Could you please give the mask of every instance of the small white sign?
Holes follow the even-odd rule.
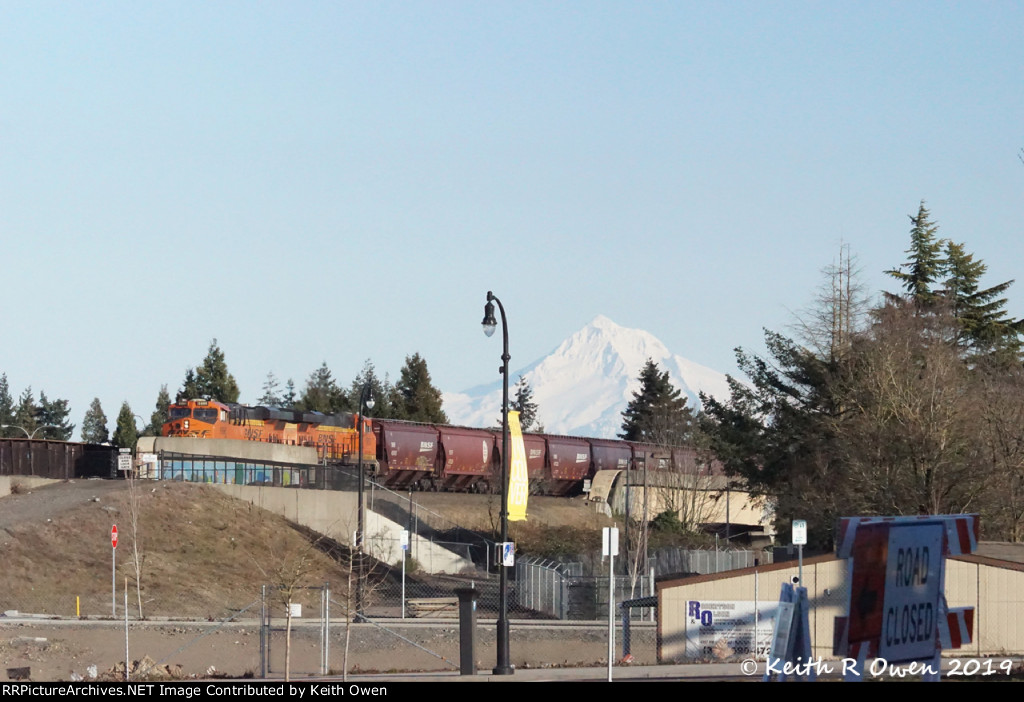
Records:
[[[618,542],[619,530],[615,527],[604,527],[602,530],[602,556],[615,556],[619,555],[619,547]]]
[[[130,453],[122,449],[122,452],[118,456],[118,470],[124,472],[129,472],[132,468],[132,458]]]
[[[792,541],[793,545],[807,545],[807,524],[806,520],[799,519],[792,522]]]
[[[400,533],[400,546],[403,551],[409,551],[409,530],[402,530]]]
[[[515,563],[515,547],[514,542],[504,542],[499,544],[500,552],[501,556],[500,560],[503,567],[514,567]]]

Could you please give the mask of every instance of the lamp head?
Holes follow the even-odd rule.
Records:
[[[491,301],[492,296],[490,292],[488,294],[488,301],[485,305],[485,314],[482,323],[483,330],[486,336],[490,337],[493,335],[497,325],[497,322],[494,316],[494,305]]]

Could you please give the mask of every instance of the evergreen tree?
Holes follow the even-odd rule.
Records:
[[[13,425],[21,428],[27,435],[31,436],[39,426],[36,418],[38,414],[38,407],[35,402],[31,387],[25,389],[20,397],[14,416]]]
[[[305,411],[314,411],[328,414],[351,411],[351,406],[348,396],[337,384],[325,360],[320,368],[313,372],[308,379],[302,395],[297,405],[298,409]]]
[[[200,397],[227,403],[234,403],[238,401],[239,389],[233,376],[229,373],[226,363],[224,354],[217,344],[217,340],[213,338],[204,361],[195,371],[195,382]]]
[[[296,403],[296,389],[293,379],[289,378],[286,383],[285,387],[285,391],[281,399],[282,407],[289,408],[295,407]]]
[[[117,419],[116,428],[112,440],[115,445],[120,448],[129,448],[134,450],[138,437],[138,431],[135,422],[134,415],[128,402],[124,400]]]
[[[202,395],[199,387],[194,369],[188,368],[185,375],[183,386],[176,394],[176,402],[180,404],[192,399],[201,399]]]
[[[433,386],[425,360],[417,353],[411,356],[407,356],[405,364],[401,370],[400,377],[395,386],[395,412],[397,417],[411,421],[447,424],[448,419],[442,408],[442,397],[440,391]]]
[[[964,244],[936,238],[938,226],[930,220],[930,214],[922,202],[917,217],[912,217],[910,260],[901,267],[885,272],[903,282],[905,296],[885,293],[889,302],[910,301],[918,313],[927,312],[934,315],[952,314],[956,324],[952,338],[962,353],[976,359],[981,355],[996,354],[1011,360],[1016,359],[1020,348],[1020,335],[1024,330],[1024,320],[1008,319],[1004,308],[1008,300],[1003,295],[1013,282],[1009,281],[982,290],[980,281],[987,268],[985,264],[966,251]]]
[[[510,410],[518,411],[520,414],[520,423],[522,431],[527,431],[533,426],[537,416],[537,404],[532,400],[533,396],[533,391],[525,377],[521,375],[515,386],[515,396],[510,402]],[[503,418],[499,416],[498,423],[500,426]]]
[[[965,244],[945,241],[945,259],[946,277],[944,287],[940,293],[949,306],[959,328],[956,337],[956,343],[962,348],[972,348],[979,352],[1006,351],[1016,354],[1020,346],[1020,337],[1024,321],[1006,318],[1005,306],[1008,300],[1002,296],[1015,281],[1011,280],[983,290],[979,289],[981,278],[988,268],[984,263],[965,251]]]
[[[167,385],[162,385],[155,404],[155,408],[151,416],[150,422],[143,432],[142,436],[161,436],[163,425],[169,421],[169,414],[170,398]]]
[[[809,519],[810,532],[821,546],[829,544],[835,519],[844,515],[842,495],[850,493],[846,486],[846,471],[836,468],[832,458],[840,452],[832,450],[841,400],[835,389],[843,384],[835,379],[837,362],[824,360],[789,339],[765,330],[765,342],[770,357],[763,359],[737,350],[737,366],[749,377],[746,384],[729,376],[730,399],[726,400],[701,394],[702,405],[701,426],[711,448],[730,476],[741,479],[753,496],[770,496],[775,505],[775,521],[778,529],[794,518]]]
[[[46,427],[39,430],[38,437],[64,441],[70,441],[73,435],[74,425],[68,422],[70,410],[68,401],[61,399],[49,400],[41,390],[37,418],[39,426]]]
[[[926,309],[934,303],[937,297],[933,287],[940,279],[944,269],[944,260],[942,256],[942,242],[936,236],[939,226],[930,220],[930,214],[922,200],[917,217],[911,216],[911,246],[906,252],[909,256],[909,260],[898,268],[885,272],[900,281],[906,293],[906,299],[910,300],[918,310]],[[903,299],[899,294],[886,293],[886,297],[893,302]]]
[[[16,429],[7,428],[14,423],[14,402],[10,390],[6,374],[0,375],[0,426],[0,437],[7,438],[15,436]]]
[[[381,409],[375,407],[374,411],[374,415],[380,418],[397,418],[395,405],[396,391],[394,386],[391,382],[387,372],[381,386]]]
[[[279,392],[279,383],[272,371],[269,371],[263,385],[263,393],[257,400],[257,405],[268,407],[277,407],[281,406],[282,402]]]
[[[668,371],[660,371],[653,359],[648,359],[639,376],[641,388],[634,395],[623,414],[622,432],[618,435],[625,440],[649,442],[666,445],[680,445],[690,442],[693,416],[679,390],[672,385]]]
[[[109,439],[109,435],[107,427],[107,419],[103,411],[99,398],[94,398],[84,417],[82,426],[81,435],[82,441],[86,443],[101,444],[106,443]]]
[[[391,398],[389,383],[381,381],[376,375],[374,366],[370,359],[367,359],[362,370],[351,383],[349,394],[355,411],[359,411],[357,405],[359,404],[363,387],[368,384],[374,404],[373,409],[366,414],[370,416],[383,419],[392,417]]]

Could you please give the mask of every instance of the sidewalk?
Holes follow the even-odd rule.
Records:
[[[490,682],[501,683],[524,682],[566,682],[607,681],[607,667],[602,667],[542,668],[518,669],[511,675],[494,675],[488,670],[481,670],[478,674],[464,676],[455,671],[427,673],[385,674],[377,675],[349,675],[349,682]],[[749,676],[743,674],[738,663],[708,663],[704,664],[686,664],[639,666],[617,666],[613,668],[613,681],[622,682],[664,680],[708,679],[743,681],[760,681],[763,664],[759,669],[759,673]]]

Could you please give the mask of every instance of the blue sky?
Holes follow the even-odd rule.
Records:
[[[501,341],[484,338],[479,326],[486,290],[494,290],[508,309],[514,368],[529,364],[598,314],[653,333],[677,353],[727,373],[734,370],[732,348],[761,349],[762,326],[783,331],[795,310],[807,305],[842,239],[859,258],[869,290],[897,288],[881,272],[904,261],[911,214],[925,198],[942,235],[956,239],[989,264],[989,283],[1020,277],[1024,168],[1016,154],[1024,144],[1024,6],[1019,3],[591,2],[540,3],[418,2],[33,2],[0,2],[0,241],[3,258],[0,366],[13,387],[68,398],[78,426],[91,398],[98,395],[112,421],[122,400],[148,418],[161,383],[176,389],[216,336],[247,401],[255,400],[268,370],[299,385],[323,360],[346,385],[368,358],[394,378],[408,353],[422,353],[439,388],[457,391],[495,379]],[[1024,317],[1024,289],[1011,288],[1011,314]]]

